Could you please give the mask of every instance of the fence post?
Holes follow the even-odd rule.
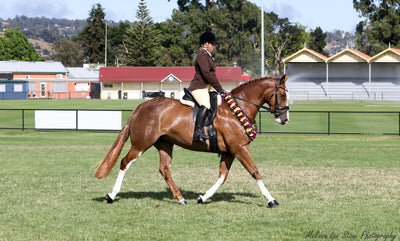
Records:
[[[22,131],[24,131],[24,109],[22,109]]]
[[[78,131],[78,109],[74,110],[76,111],[76,131]]]
[[[332,112],[328,111],[328,135],[330,135],[330,113]]]

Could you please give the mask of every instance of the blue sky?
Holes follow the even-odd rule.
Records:
[[[30,17],[39,17],[43,16],[53,18],[86,19],[92,6],[97,3],[101,4],[105,10],[106,18],[115,21],[125,20],[134,21],[139,0],[38,0],[0,0],[0,18],[6,19],[11,18],[17,15],[24,15]],[[313,29],[319,26],[325,31],[331,31],[338,29],[354,33],[356,24],[361,20],[353,7],[352,0],[264,0],[264,11],[273,11],[281,17],[286,17],[292,22],[296,22]],[[147,6],[154,21],[161,22],[170,17],[174,8],[177,8],[177,0],[147,0]],[[258,6],[261,7],[261,0],[249,0]]]

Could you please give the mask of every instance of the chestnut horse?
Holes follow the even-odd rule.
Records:
[[[125,173],[134,162],[150,147],[154,146],[158,149],[160,157],[159,171],[172,191],[174,197],[178,199],[179,204],[186,204],[185,200],[172,178],[170,169],[172,158],[173,146],[178,145],[184,148],[196,151],[211,152],[209,140],[205,142],[193,142],[194,121],[192,116],[193,108],[182,104],[178,100],[162,97],[157,97],[141,104],[132,112],[126,124],[119,134],[116,140],[96,170],[94,177],[101,179],[106,178],[117,161],[126,140],[130,137],[131,147],[128,153],[121,161],[120,168],[116,182],[111,193],[106,194],[107,203],[112,203],[120,189]],[[212,196],[216,191],[226,180],[233,161],[236,157],[256,181],[262,193],[268,200],[268,206],[273,207],[280,204],[273,198],[263,183],[261,176],[253,161],[248,148],[249,138],[240,122],[231,111],[228,104],[224,102],[218,106],[217,114],[214,120],[214,125],[217,131],[218,148],[223,154],[220,160],[220,168],[218,180],[204,195],[200,195],[197,202],[202,203]],[[235,88],[231,92],[252,124],[260,108],[265,108],[275,115],[277,123],[284,124],[289,123],[288,106],[285,83],[287,79],[286,74],[280,78],[263,77],[249,81]],[[269,108],[263,106],[267,102]]]

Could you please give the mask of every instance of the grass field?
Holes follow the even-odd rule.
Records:
[[[176,147],[172,165],[173,177],[188,202],[185,206],[178,205],[158,171],[158,154],[154,148],[143,154],[127,173],[120,193],[112,205],[106,204],[104,195],[112,190],[117,174],[118,164],[106,180],[98,180],[93,177],[94,169],[117,137],[116,133],[61,131],[36,131],[0,130],[0,188],[2,195],[0,203],[0,240],[400,240],[400,160],[400,140],[398,136],[356,135],[321,135],[261,134],[250,146],[251,153],[269,191],[281,204],[277,209],[269,209],[255,182],[241,165],[235,160],[227,181],[212,198],[202,205],[196,204],[197,194],[202,194],[214,184],[218,176],[218,158],[216,154],[192,152]],[[120,107],[122,101],[117,103],[99,102],[103,105]],[[61,108],[68,108],[58,102]],[[128,143],[123,152],[128,150]]]

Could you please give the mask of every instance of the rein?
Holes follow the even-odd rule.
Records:
[[[268,103],[275,95],[275,104],[274,108],[267,107],[263,105],[257,105],[257,104],[242,98],[235,96],[231,94],[226,94],[222,96],[232,112],[235,116],[240,122],[244,128],[247,136],[250,138],[248,144],[255,139],[258,131],[257,128],[256,123],[250,123],[249,117],[245,114],[243,110],[237,102],[236,99],[246,102],[255,106],[260,109],[266,110],[278,117],[280,116],[289,110],[289,106],[278,106],[278,95],[277,93],[279,89],[287,90],[278,85],[279,79],[276,79],[275,85],[275,89],[267,101]],[[287,110],[277,115],[276,112],[277,110]]]
[[[284,89],[285,91],[287,90],[280,86],[278,84],[279,79],[276,79],[275,88],[274,92],[272,94],[268,99],[268,101],[272,99],[273,96],[275,96],[275,104],[274,108],[267,107],[263,105],[259,105],[245,99],[230,94],[233,98],[246,102],[255,106],[261,109],[267,110],[268,112],[273,113],[277,111],[275,110],[289,110],[289,106],[285,106],[279,107],[277,105],[277,91],[280,89]],[[279,116],[283,114],[284,112],[279,115]]]
[[[271,100],[274,95],[275,97],[275,104],[274,108],[266,107],[263,105],[259,105],[245,99],[235,96],[231,94],[225,94],[223,97],[227,103],[230,109],[243,126],[244,126],[246,135],[248,136],[249,140],[248,144],[255,139],[258,130],[255,123],[253,125],[250,121],[248,117],[237,102],[236,99],[246,102],[255,106],[260,109],[264,109],[268,111],[273,114],[278,110],[287,110],[281,113],[276,117],[280,116],[289,110],[289,106],[284,106],[278,107],[277,104],[277,92],[280,88],[286,90],[282,87],[278,85],[279,78],[277,79],[275,85],[275,89],[271,96],[269,97],[267,103]]]

